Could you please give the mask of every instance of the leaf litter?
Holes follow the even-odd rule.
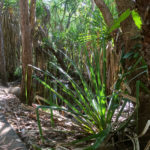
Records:
[[[43,111],[41,110],[39,111],[41,124],[43,133],[44,140],[44,144],[42,141],[40,137],[37,121],[36,112],[35,112],[37,105],[38,104],[32,104],[32,106],[28,106],[24,104],[22,104],[18,98],[15,95],[11,94],[6,94],[5,89],[1,87],[0,88],[0,111],[1,113],[5,113],[5,116],[22,141],[24,142],[29,150],[38,150],[36,149],[48,150],[52,149],[59,150],[82,150],[86,147],[92,143],[86,142],[82,143],[75,146],[76,145],[67,145],[67,143],[69,143],[75,140],[81,139],[85,137],[86,136],[81,129],[70,116],[71,115],[63,112],[63,116],[59,111],[53,110],[53,115],[54,127],[52,127],[51,118],[51,116],[49,112]],[[120,122],[121,122],[127,118],[127,116],[123,117],[120,117]]]

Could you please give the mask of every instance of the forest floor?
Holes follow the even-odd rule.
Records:
[[[61,113],[57,111],[53,111],[54,115],[53,117],[54,123],[54,127],[52,127],[51,120],[51,116],[49,112],[43,111],[41,110],[39,111],[41,124],[43,133],[44,141],[43,143],[40,137],[39,130],[37,122],[36,110],[37,104],[33,104],[32,106],[28,106],[21,103],[20,101],[15,95],[7,93],[8,89],[1,86],[0,87],[0,114],[4,114],[6,119],[15,131],[20,138],[25,144],[28,150],[49,150],[53,149],[58,150],[82,150],[90,144],[92,143],[87,142],[83,142],[75,146],[75,145],[72,144],[70,145],[66,144],[72,142],[72,141],[81,139],[87,135],[83,134],[82,130],[75,122],[70,116],[69,114],[65,113],[61,114]],[[120,122],[121,122],[127,118],[125,117],[120,117]],[[128,115],[129,114],[128,109],[126,111]]]
[[[25,145],[20,139],[10,125],[5,118],[3,114],[0,113],[0,150],[27,150],[26,146]]]
[[[36,111],[36,104],[33,104],[33,106],[28,106],[21,103],[20,102],[20,101],[15,95],[7,93],[8,89],[4,87],[0,86],[0,114],[2,114],[2,112],[9,123],[23,142],[24,142],[28,150],[35,150],[39,148],[43,149],[44,150],[51,150],[49,149],[53,148],[56,150],[81,150],[85,149],[83,147],[87,146],[87,143],[82,143],[82,147],[81,145],[76,146],[76,147],[72,145],[67,145],[65,144],[71,142],[74,140],[79,139],[86,136],[82,134],[81,129],[78,125],[74,123],[72,119],[68,118],[69,114],[62,115],[57,111],[53,111],[54,115],[53,117],[54,123],[54,127],[52,127],[51,121],[51,117],[50,113],[41,110],[39,111],[41,124],[43,133],[44,141],[43,143],[40,137],[37,121]]]

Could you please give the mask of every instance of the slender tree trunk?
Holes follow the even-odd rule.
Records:
[[[38,44],[37,38],[35,41],[34,38],[35,31],[36,17],[36,0],[31,0],[30,7],[30,18],[29,18],[31,30],[31,35],[32,47],[35,55],[36,51],[36,48]],[[36,56],[33,56],[33,62],[34,60],[33,64],[35,65],[35,58],[34,57]]]
[[[113,17],[109,9],[105,3],[104,0],[94,0],[98,8],[99,8],[103,15],[105,21],[108,27],[112,27],[111,26],[113,22]]]
[[[31,37],[34,33],[34,29],[36,21],[36,0],[31,0],[30,9],[30,18],[31,32]],[[33,34],[32,35],[32,33],[33,33]]]
[[[25,102],[31,104],[32,102],[32,71],[31,67],[28,67],[29,64],[33,65],[32,64],[32,49],[31,34],[31,30],[29,22],[29,17],[28,10],[29,12],[28,4],[28,0],[20,0],[20,15],[22,39],[22,77],[21,90],[21,94],[22,102]]]
[[[2,84],[6,86],[7,86],[7,80],[6,65],[5,59],[4,48],[3,33],[2,28],[2,24],[1,19],[2,21],[2,15],[1,17],[2,13],[3,2],[0,2],[0,77],[2,80]]]

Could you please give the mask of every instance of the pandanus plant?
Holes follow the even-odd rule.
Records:
[[[118,108],[119,92],[118,93],[123,78],[121,78],[115,83],[114,90],[111,95],[107,96],[106,93],[106,56],[105,45],[104,43],[103,52],[103,77],[101,75],[101,70],[99,65],[100,63],[100,52],[96,51],[96,47],[93,51],[93,56],[89,57],[87,49],[83,47],[85,56],[85,61],[88,68],[88,72],[90,83],[88,83],[83,74],[83,70],[81,70],[66,54],[62,53],[68,61],[69,61],[76,71],[80,79],[82,86],[77,83],[69,74],[58,65],[52,62],[49,63],[56,68],[69,82],[71,84],[71,88],[70,88],[60,80],[48,71],[43,71],[38,68],[39,71],[43,72],[46,76],[50,76],[57,84],[66,95],[68,95],[68,99],[61,94],[52,86],[43,81],[39,78],[35,76],[36,79],[48,89],[67,105],[67,108],[63,108],[57,105],[47,101],[50,106],[41,106],[37,107],[37,117],[40,133],[42,140],[43,140],[42,130],[39,117],[38,108],[46,108],[51,109],[51,118],[53,115],[52,110],[61,110],[65,111],[70,112],[80,126],[84,132],[91,134],[82,140],[82,139],[73,143],[85,141],[87,140],[94,139],[97,141],[88,149],[97,149],[100,145],[109,134],[113,130],[111,126],[113,116],[116,109]],[[119,112],[116,121],[119,118],[128,99],[124,99],[124,104]],[[53,120],[52,118],[52,123],[54,123]],[[34,66],[33,68],[37,70]],[[101,79],[103,78],[103,81]]]

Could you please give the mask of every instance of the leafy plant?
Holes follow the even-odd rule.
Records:
[[[18,0],[5,0],[4,3],[4,8],[9,8],[18,6],[15,4],[19,2]]]
[[[138,11],[137,13],[134,9],[131,14],[132,14],[132,17],[135,23],[135,25],[139,28],[137,29],[141,29],[142,23],[142,21],[140,15],[138,13]]]
[[[120,15],[118,19],[115,20],[113,24],[109,30],[109,34],[110,33],[120,27],[120,23],[122,22],[130,16],[131,12],[131,11],[132,10],[128,9]]]
[[[52,92],[67,105],[68,109],[61,108],[61,107],[55,104],[51,104],[51,106],[39,106],[37,109],[37,115],[41,138],[44,140],[43,138],[42,131],[39,118],[38,109],[41,108],[45,108],[53,110],[61,110],[70,112],[76,120],[77,122],[83,130],[85,132],[90,134],[92,135],[82,140],[75,142],[81,142],[86,140],[95,139],[96,139],[96,143],[91,146],[91,149],[95,149],[99,147],[100,145],[112,130],[111,126],[112,118],[114,114],[115,111],[118,107],[119,92],[118,92],[122,81],[123,79],[118,80],[116,84],[115,89],[112,94],[113,95],[107,96],[106,93],[105,89],[106,85],[105,81],[106,79],[106,69],[103,70],[103,77],[104,81],[102,81],[101,72],[99,65],[100,51],[99,53],[96,49],[93,51],[93,55],[89,56],[89,54],[86,48],[87,47],[82,47],[84,50],[86,66],[87,64],[89,71],[89,76],[90,84],[88,83],[86,78],[84,76],[83,70],[77,67],[77,66],[68,56],[61,52],[72,65],[80,78],[82,85],[79,86],[75,80],[66,72],[59,66],[56,64],[52,62],[50,62],[55,68],[61,72],[66,79],[70,82],[71,86],[72,87],[68,87],[63,83],[56,77],[49,72],[47,71],[45,72],[41,70],[45,75],[49,76],[54,80],[56,81],[58,85],[67,96],[68,94],[67,98],[63,96],[56,90],[50,85],[43,81],[39,78],[35,76],[36,79]],[[121,112],[120,112],[117,117],[118,119],[121,114]],[[123,105],[121,111],[122,111],[125,106],[126,105]],[[103,58],[105,60],[105,54]],[[104,65],[106,61],[103,61]],[[108,102],[108,107],[107,104],[107,100]],[[104,45],[105,47],[105,43],[104,41]]]
[[[22,76],[22,68],[21,67],[17,67],[14,73],[14,76],[17,77],[17,78]]]
[[[112,26],[110,27],[109,32],[110,33],[120,27],[120,23],[124,21],[126,19],[131,15],[132,15],[133,21],[134,19],[135,25],[139,28],[137,29],[141,29],[142,23],[141,18],[138,13],[134,10],[130,11],[132,10],[128,9],[120,15],[114,22]]]

